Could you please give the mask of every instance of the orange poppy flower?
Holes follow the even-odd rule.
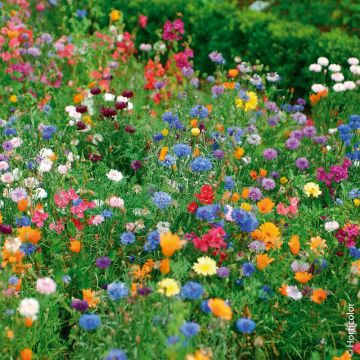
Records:
[[[229,69],[228,71],[228,75],[232,78],[234,78],[238,75],[239,71],[236,69]]]
[[[24,349],[20,352],[20,354],[21,360],[32,360],[32,350],[30,348],[26,348]]]
[[[28,204],[28,200],[26,199],[21,199],[17,204],[18,210],[21,212],[23,212],[27,210]]]
[[[292,254],[294,255],[298,255],[300,251],[300,245],[299,236],[295,235],[293,235],[290,239],[288,245]]]
[[[170,259],[168,258],[166,258],[160,261],[160,272],[164,275],[168,274],[171,270],[170,263]]]
[[[168,147],[166,146],[164,147],[160,150],[159,156],[159,160],[161,161],[164,161],[166,156],[168,152]]]
[[[175,252],[181,249],[184,244],[184,241],[180,240],[179,236],[170,232],[166,233],[162,233],[160,236],[160,245],[162,252],[163,255],[168,257],[172,256]]]
[[[237,147],[233,154],[234,156],[237,160],[241,159],[245,152],[245,150],[243,148],[239,147]]]
[[[81,249],[82,245],[80,241],[76,240],[71,240],[69,246],[70,251],[74,252],[75,253],[79,253]]]
[[[85,300],[88,304],[89,307],[92,308],[96,307],[99,302],[99,298],[97,297],[96,296],[96,292],[91,290],[92,289],[84,289],[82,290],[83,296],[83,300]]]
[[[225,320],[231,320],[232,318],[232,311],[229,305],[223,300],[218,298],[213,298],[215,299],[209,299],[208,304],[209,307],[214,316],[218,317]]]

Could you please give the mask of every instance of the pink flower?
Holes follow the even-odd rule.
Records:
[[[182,20],[181,19],[177,19],[173,22],[167,21],[166,22],[163,27],[163,34],[162,36],[164,40],[173,41],[178,41],[182,39],[182,34],[184,34],[184,25]]]
[[[43,227],[44,223],[44,221],[48,218],[48,214],[49,213],[43,212],[36,210],[31,220],[32,222],[36,224],[37,227]]]
[[[46,278],[41,278],[37,280],[36,286],[36,290],[40,293],[44,295],[49,295],[53,294],[56,290],[56,284],[54,280],[48,277],[44,277]]]
[[[54,222],[49,225],[49,228],[52,230],[56,231],[57,234],[61,234],[62,232],[65,228],[65,227],[62,220],[58,220],[56,223]]]
[[[144,29],[145,29],[147,25],[148,17],[144,15],[140,14],[138,20],[139,26]]]

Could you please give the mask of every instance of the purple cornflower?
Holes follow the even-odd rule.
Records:
[[[135,160],[131,162],[131,168],[136,171],[140,169],[142,166],[142,162],[139,160]]]
[[[327,137],[323,135],[319,136],[317,136],[313,138],[313,141],[317,144],[325,144],[327,141]]]
[[[316,134],[316,128],[313,126],[308,126],[304,127],[302,131],[304,135],[305,136],[311,138],[315,136]]]
[[[230,269],[227,267],[223,267],[223,266],[219,268],[218,267],[217,273],[218,277],[222,278],[226,278],[228,277],[230,273]]]
[[[224,156],[224,151],[219,149],[217,151],[216,149],[213,153],[214,157],[218,159],[222,159]]]
[[[210,60],[215,63],[219,65],[221,65],[225,64],[225,60],[222,55],[223,54],[216,52],[218,51],[214,51],[209,54],[209,56]]]
[[[300,158],[298,158],[295,162],[296,167],[300,170],[302,171],[308,168],[309,166],[309,162],[306,158],[302,157]]]
[[[5,141],[2,145],[3,149],[6,151],[11,151],[13,149],[13,145],[12,145],[11,141]]]
[[[291,115],[294,120],[299,124],[302,125],[306,123],[307,119],[306,115],[300,112],[297,112]]]
[[[262,187],[266,190],[271,190],[275,188],[275,184],[276,185],[274,180],[270,178],[263,178],[261,183]]]
[[[111,262],[112,262],[110,258],[106,256],[102,256],[104,257],[101,257],[96,260],[96,264],[98,268],[103,269],[104,269],[108,268],[111,264]]]
[[[278,153],[276,149],[270,148],[268,148],[263,151],[263,155],[266,160],[273,160],[277,157]]]
[[[291,150],[294,150],[299,148],[300,144],[299,139],[298,141],[295,137],[291,137],[285,141],[287,142],[285,143],[287,148]]]
[[[212,94],[214,98],[216,98],[223,94],[224,92],[224,87],[221,85],[214,85],[212,88]]]
[[[257,201],[261,199],[262,197],[262,193],[260,189],[256,187],[250,187],[249,192],[249,199],[253,201]]]
[[[278,116],[273,116],[269,118],[267,122],[268,122],[269,125],[273,127],[277,126],[280,120]]]
[[[83,312],[87,310],[88,308],[88,303],[84,300],[74,299],[71,304],[71,307],[80,312]]]

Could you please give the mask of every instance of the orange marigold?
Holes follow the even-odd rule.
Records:
[[[327,292],[324,290],[320,288],[314,290],[311,296],[311,300],[316,303],[319,304],[326,300],[327,296]]]
[[[290,239],[289,243],[288,243],[290,250],[293,255],[298,255],[300,251],[300,245],[299,236],[297,235],[293,235]]]
[[[30,348],[26,348],[24,349],[20,352],[20,354],[21,360],[32,360],[32,350]]]
[[[33,229],[29,226],[24,226],[26,227],[20,227],[18,230],[18,236],[22,242],[29,242],[35,244],[37,244],[41,238],[41,231],[37,229]]]
[[[257,254],[256,260],[257,266],[259,270],[261,270],[265,269],[268,265],[274,261],[274,258],[270,258],[267,254],[259,254],[258,256]]]
[[[275,204],[270,198],[264,198],[258,202],[257,205],[259,212],[264,214],[269,213],[271,212]]]
[[[296,272],[294,278],[299,282],[303,284],[304,284],[311,280],[313,276],[313,275],[307,272]]]

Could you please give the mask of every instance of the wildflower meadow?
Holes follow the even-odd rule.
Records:
[[[140,1],[3,0],[0,4],[1,29],[0,34],[0,194],[0,359],[9,360],[167,360],[351,360],[360,356],[360,341],[355,324],[359,323],[360,228],[360,51],[353,45],[351,54],[342,54],[334,41],[323,56],[302,49],[311,60],[295,72],[281,72],[263,59],[247,57],[253,49],[221,51],[222,36],[218,38],[219,48],[206,39],[206,22],[187,28],[185,24],[193,24],[189,11],[184,15],[180,6],[171,16],[148,17],[160,0],[149,0],[140,12],[125,12]],[[288,52],[289,58],[298,56],[287,45],[268,52]],[[237,36],[230,21],[222,31]],[[357,28],[354,18],[347,28]],[[280,69],[286,69],[286,56]],[[292,81],[302,87],[290,86]]]

